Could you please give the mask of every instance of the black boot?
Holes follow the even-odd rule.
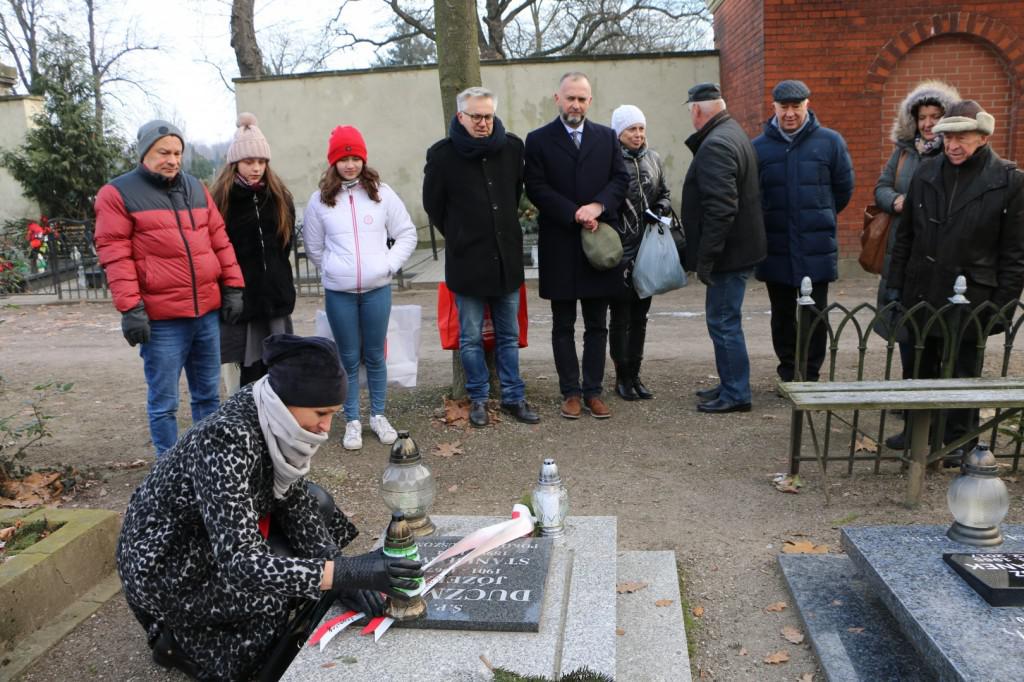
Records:
[[[640,369],[642,358],[638,358],[634,357],[630,368],[632,371],[632,386],[638,398],[644,400],[648,400],[654,398],[654,394],[644,385],[640,377]]]
[[[178,647],[170,631],[165,626],[152,646],[152,659],[158,665],[166,669],[177,669],[192,678],[197,678],[200,673],[195,663],[184,654]]]
[[[629,366],[624,364],[616,364],[616,392],[619,397],[627,401],[634,401],[640,398],[634,387],[634,378],[632,374],[629,370]]]

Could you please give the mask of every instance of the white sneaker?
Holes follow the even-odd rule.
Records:
[[[397,433],[384,415],[373,415],[370,419],[370,428],[377,436],[382,444],[389,445],[393,444],[397,439]]]
[[[347,421],[342,443],[344,448],[348,450],[358,450],[362,448],[362,426],[359,420]]]

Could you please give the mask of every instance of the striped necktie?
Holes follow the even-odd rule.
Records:
[[[574,130],[572,133],[572,139],[576,147],[579,148],[581,145],[581,132],[578,130]]]

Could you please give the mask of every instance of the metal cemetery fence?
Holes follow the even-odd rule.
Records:
[[[41,246],[31,250],[27,256],[28,273],[12,270],[5,273],[1,294],[37,294],[55,295],[60,299],[80,300],[95,299],[106,299],[110,296],[105,275],[98,261],[93,243],[93,222],[54,218],[48,221],[49,232],[40,237]]]
[[[898,301],[879,308],[868,302],[849,307],[835,302],[819,310],[811,297],[811,281],[805,277],[798,304],[797,328],[796,381],[803,381],[812,334],[822,328],[827,336],[827,351],[820,381],[886,381],[901,378],[898,342],[913,343],[913,367],[907,378],[920,378],[926,338],[938,338],[942,356],[939,378],[952,378],[960,344],[975,344],[978,352],[973,376],[1002,377],[1024,373],[1024,360],[1012,351],[1024,321],[1024,302],[1012,300],[1000,308],[988,301],[973,307],[965,296],[966,280],[961,274],[951,286],[950,301],[938,309],[923,301],[906,310]],[[822,467],[831,462],[844,462],[849,474],[856,462],[871,462],[876,474],[882,461],[909,462],[909,450],[887,450],[883,444],[889,425],[890,435],[903,426],[892,414],[864,409],[842,414],[826,410],[820,454]],[[996,410],[984,430],[997,458],[1010,459],[1015,472],[1021,462],[1024,415],[1020,409]],[[943,409],[932,422],[931,451],[939,451],[947,417]],[[832,454],[833,431],[844,432],[843,425],[849,430],[841,441],[845,446],[842,453]],[[818,456],[791,452],[791,466],[798,468],[801,461],[818,461]],[[799,412],[794,412],[791,439],[804,427]]]

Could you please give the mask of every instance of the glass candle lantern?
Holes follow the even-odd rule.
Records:
[[[562,482],[554,459],[549,458],[544,460],[542,465],[537,483],[532,492],[532,500],[533,512],[538,526],[542,535],[556,537],[564,534],[565,526],[565,520],[568,514],[568,493]]]
[[[425,536],[434,532],[435,527],[429,517],[429,511],[432,506],[436,490],[436,484],[430,471],[423,463],[418,447],[407,431],[398,431],[398,438],[392,447],[388,465],[381,478],[380,489],[382,498],[392,512],[401,512],[414,536]]]
[[[947,493],[947,502],[955,521],[947,532],[947,536],[954,541],[975,546],[995,546],[1004,542],[998,526],[1008,512],[1009,498],[1005,484],[999,477],[995,458],[985,443],[979,442],[961,465],[961,473],[952,482]]]

